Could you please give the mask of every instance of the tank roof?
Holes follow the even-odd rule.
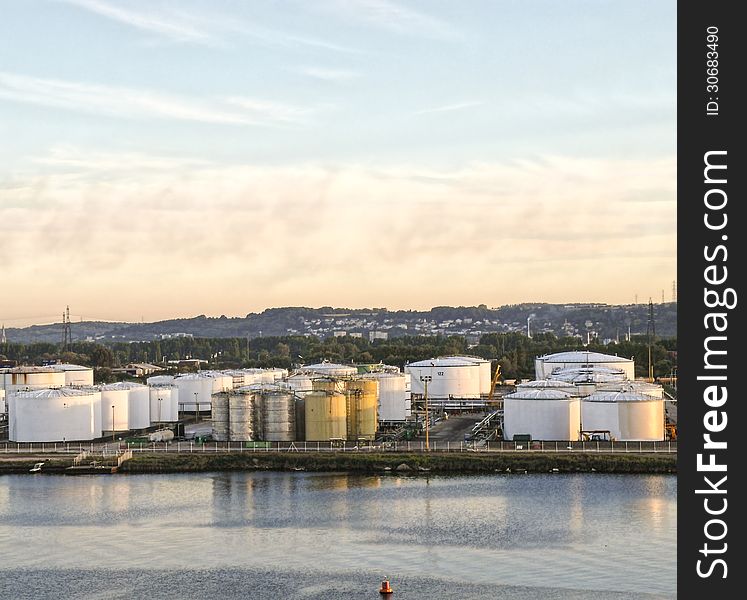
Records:
[[[621,370],[604,367],[595,366],[590,368],[575,368],[577,367],[557,369],[552,371],[552,378],[573,383],[596,383],[619,382],[626,380],[625,372]]]
[[[566,381],[554,379],[541,379],[539,380],[534,380],[518,384],[517,387],[522,389],[527,388],[568,388],[573,387],[572,383]]]
[[[44,389],[15,392],[14,395],[18,398],[28,398],[51,399],[65,397],[88,396],[98,392],[94,388],[64,387],[62,388],[48,388]]]
[[[625,391],[598,391],[591,394],[585,398],[585,401],[594,402],[629,402],[652,401],[657,401],[649,396],[635,392]]]
[[[429,359],[408,363],[408,367],[427,367],[431,366],[436,367],[478,367],[479,363],[475,362],[474,360],[460,357],[441,357],[437,358]]]
[[[592,363],[617,362],[632,362],[632,359],[590,351],[568,351],[540,356],[538,359],[548,362],[581,363],[587,364]]]
[[[559,389],[545,388],[534,389],[518,390],[516,392],[506,395],[505,398],[510,399],[544,400],[560,400],[569,399],[575,397],[570,393],[566,392]]]
[[[121,390],[140,389],[147,388],[147,386],[139,383],[124,381],[106,384],[99,387],[101,388],[99,389],[108,391],[113,390]]]

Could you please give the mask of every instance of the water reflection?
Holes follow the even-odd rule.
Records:
[[[675,575],[676,478],[670,476],[544,475],[499,475],[484,477],[359,476],[344,474],[239,472],[231,473],[99,477],[11,476],[0,478],[0,537],[20,541],[6,560],[7,569],[45,564],[46,568],[72,568],[81,564],[98,564],[104,555],[106,568],[171,569],[251,569],[311,573],[328,570],[338,573],[356,572],[363,567],[379,575],[421,576],[484,585],[508,584],[532,587],[551,581],[555,587],[673,594]]]

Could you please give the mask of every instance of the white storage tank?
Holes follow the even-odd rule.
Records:
[[[287,377],[289,373],[287,369],[279,368],[271,368],[266,370],[272,375],[273,381],[278,381],[283,379]]]
[[[104,390],[110,391],[117,390],[124,390],[128,392],[128,421],[129,425],[128,429],[132,430],[143,429],[149,427],[151,423],[150,418],[150,396],[148,387],[141,384],[130,382],[118,382],[102,386],[102,397]]]
[[[7,395],[17,391],[21,391],[39,389],[60,388],[65,386],[65,373],[50,367],[25,366],[8,369],[3,374],[4,388]]]
[[[627,381],[624,371],[612,368],[595,366],[588,368],[567,368],[559,369],[553,372],[552,377],[557,380],[565,381],[576,386],[578,396],[585,397],[594,392],[601,386],[611,384],[621,384]]]
[[[576,387],[571,383],[565,381],[554,379],[539,379],[520,383],[516,387],[516,391],[532,389],[552,389],[566,392],[572,395],[577,395]]]
[[[536,357],[535,362],[536,379],[556,378],[552,373],[558,369],[575,368],[586,368],[605,367],[613,369],[622,370],[626,378],[631,380],[635,378],[634,361],[628,358],[587,351],[568,351]]]
[[[406,390],[406,378],[404,373],[384,372],[374,372],[361,376],[362,379],[376,379],[379,383],[379,395],[378,414],[379,420],[388,422],[403,421],[409,416],[409,394]]]
[[[302,397],[312,391],[312,379],[307,373],[297,372],[284,379],[284,382],[297,396]]]
[[[662,386],[645,381],[639,380],[633,381],[626,381],[618,383],[610,383],[599,386],[598,391],[619,391],[639,393],[657,399],[664,399],[664,390]]]
[[[221,373],[232,378],[232,389],[237,389],[248,384],[245,381],[245,372],[242,370],[222,370]]]
[[[492,376],[491,363],[490,361],[480,357],[468,356],[454,356],[444,358],[453,358],[460,359],[477,364],[479,368],[479,377],[480,395],[489,395],[492,382]]]
[[[580,399],[562,390],[549,388],[529,388],[504,396],[504,439],[513,441],[514,435],[529,434],[533,440],[568,441],[575,441],[579,439],[581,414]]]
[[[63,387],[55,389],[46,389],[16,392],[8,397],[9,407],[9,439],[15,442],[44,442],[87,441],[101,437],[101,430],[96,428],[96,413],[100,412],[101,400],[100,392],[89,389]]]
[[[179,400],[179,388],[175,385],[151,385],[149,389],[150,419],[151,423],[170,422],[174,422],[178,421]]]
[[[358,370],[356,366],[325,362],[302,366],[300,371],[305,372],[313,376],[330,377],[340,377],[353,376],[358,374]]]
[[[436,401],[450,398],[463,399],[472,399],[480,397],[480,366],[475,362],[458,358],[437,358],[411,363],[405,366],[405,372],[411,374],[411,394],[425,395],[425,382],[420,378],[430,377],[428,384],[428,398]]]
[[[582,406],[582,426],[584,431],[609,431],[612,439],[622,441],[664,441],[664,401],[650,396],[634,392],[604,391],[598,391],[583,399]]]
[[[56,370],[61,371],[65,374],[65,385],[70,386],[92,386],[94,383],[94,370],[90,367],[72,364],[61,364],[50,365]]]
[[[175,377],[170,375],[156,375],[147,378],[146,381],[147,385],[151,386],[160,385],[170,385],[174,383]]]
[[[101,402],[101,425],[104,433],[127,431],[130,429],[129,423],[130,419],[129,389],[122,388],[114,384],[100,386]]]
[[[201,412],[210,411],[212,403],[212,393],[231,390],[234,383],[232,377],[216,373],[208,372],[181,375],[174,379],[174,383],[179,389],[179,400],[180,410],[192,412],[197,410]]]
[[[243,387],[248,386],[254,384],[262,383],[263,379],[267,379],[264,374],[264,370],[253,368],[248,369],[240,369],[243,374],[243,381],[242,385],[237,387],[235,385],[234,389],[238,389],[238,387]]]

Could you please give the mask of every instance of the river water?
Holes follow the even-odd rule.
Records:
[[[0,477],[0,589],[4,598],[72,598],[76,599],[191,598],[345,599],[380,598],[377,588],[384,575],[391,579],[395,599],[474,598],[529,599],[674,598],[676,594],[676,477],[664,475],[545,474],[443,477],[250,472],[161,475],[69,476],[20,475]]]

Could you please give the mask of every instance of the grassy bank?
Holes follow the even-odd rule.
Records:
[[[622,454],[512,452],[490,453],[438,453],[424,454],[402,453],[312,453],[263,452],[253,453],[138,454],[121,466],[120,473],[157,473],[255,470],[332,472],[337,471],[367,473],[422,473],[426,472],[448,474],[511,472],[546,473],[555,470],[562,473],[587,472],[614,473],[676,473],[676,454]]]

